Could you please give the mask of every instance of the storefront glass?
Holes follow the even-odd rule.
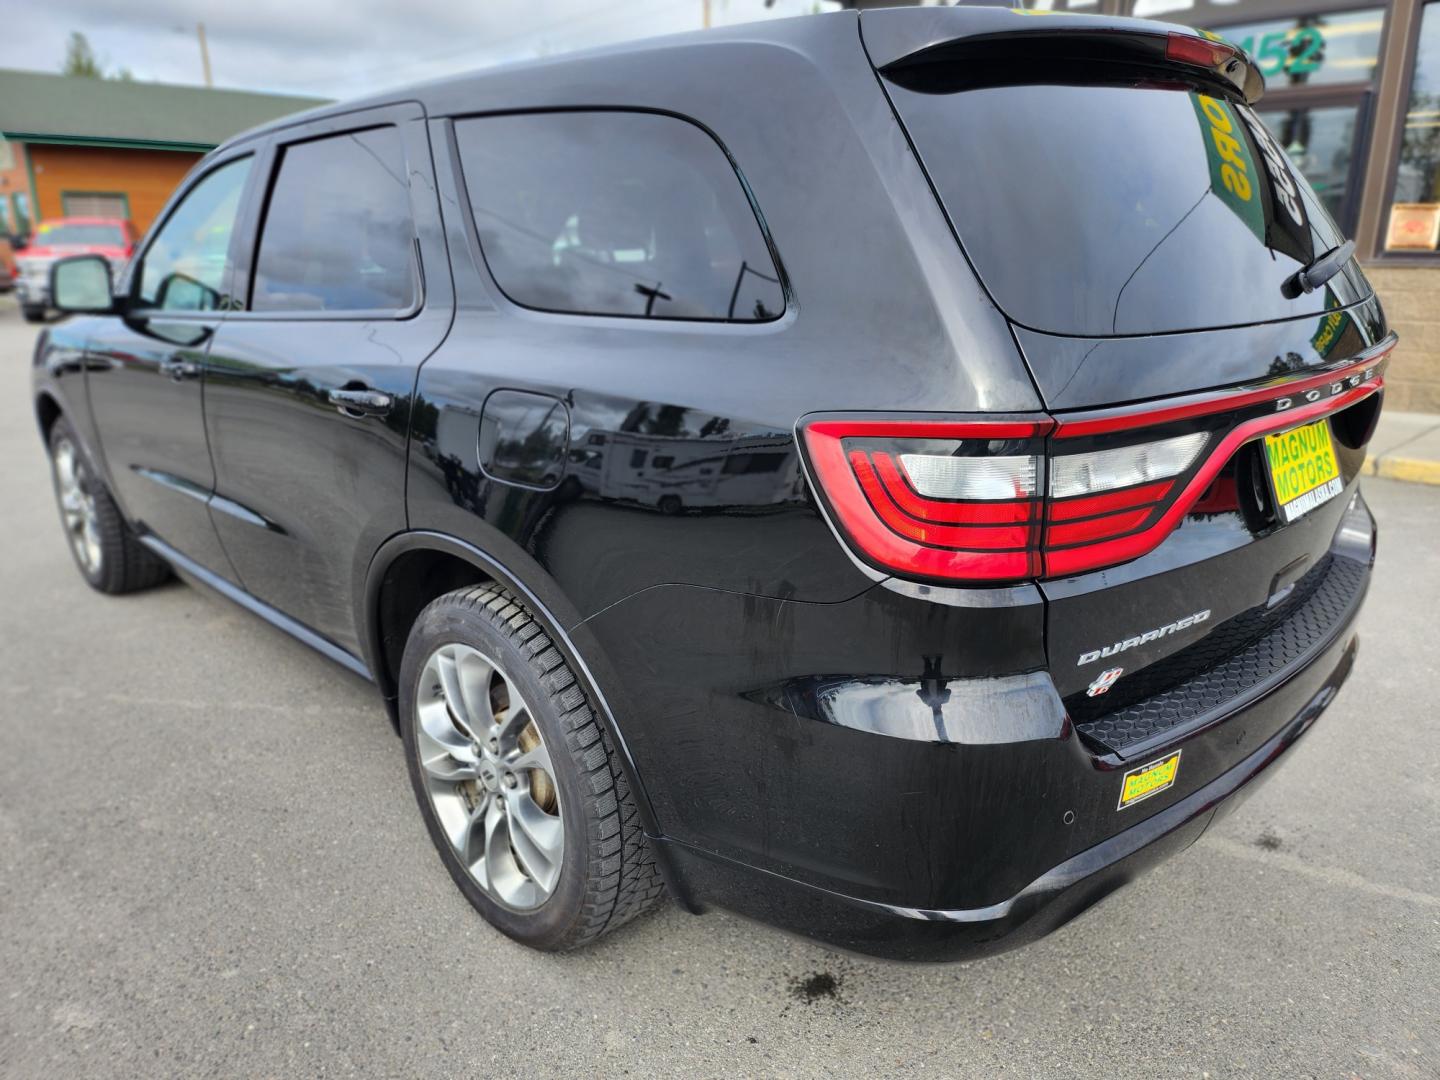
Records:
[[[1440,2],[1430,2],[1423,8],[1415,69],[1405,116],[1395,184],[1394,198],[1385,239],[1387,249],[1397,251],[1435,251],[1440,248]]]
[[[1298,86],[1331,85],[1372,81],[1378,57],[1384,18],[1383,8],[1315,15],[1221,27],[1216,31],[1225,39],[1240,46],[1255,58],[1267,81],[1267,94]]]
[[[1300,108],[1289,110],[1264,110],[1263,102],[1257,113],[1297,167],[1311,184],[1320,200],[1333,217],[1344,226],[1346,222],[1350,180],[1354,151],[1357,108],[1351,105]]]

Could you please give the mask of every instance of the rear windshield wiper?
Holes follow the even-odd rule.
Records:
[[[1354,240],[1347,240],[1340,245],[1326,252],[1304,267],[1282,284],[1282,293],[1289,299],[1313,292],[1336,275],[1352,257],[1356,246]]]

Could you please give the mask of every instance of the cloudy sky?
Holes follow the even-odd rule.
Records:
[[[593,45],[698,28],[702,20],[702,0],[321,0],[0,0],[5,32],[0,37],[0,67],[58,71],[72,30],[84,33],[105,69],[128,68],[138,80],[201,84],[202,72],[195,30],[197,20],[205,25],[216,86],[338,98],[505,61],[564,52]],[[720,25],[834,9],[831,0],[776,0],[768,10],[762,0],[711,0],[712,25]]]

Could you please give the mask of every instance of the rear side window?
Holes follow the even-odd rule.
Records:
[[[295,144],[284,149],[264,220],[256,260],[250,310],[258,312],[301,312],[402,311],[415,302],[414,233],[402,139],[394,127],[383,127]]]
[[[786,302],[778,273],[742,183],[721,147],[699,127],[674,117],[646,113],[589,111],[484,117],[459,121],[455,127],[466,185],[485,259],[500,288],[515,302],[532,308],[575,314],[755,322],[778,318]]]

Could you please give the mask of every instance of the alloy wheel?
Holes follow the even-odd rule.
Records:
[[[95,498],[89,491],[89,480],[84,462],[69,438],[62,438],[55,444],[53,460],[56,488],[63,522],[69,542],[83,571],[92,579],[98,574],[103,557]]]
[[[559,879],[564,851],[564,824],[550,756],[530,709],[516,685],[495,661],[467,645],[455,643],[437,647],[424,662],[416,699],[416,734],[418,755],[431,805],[450,843],[474,881],[497,902],[517,912],[537,908],[549,898]]]

